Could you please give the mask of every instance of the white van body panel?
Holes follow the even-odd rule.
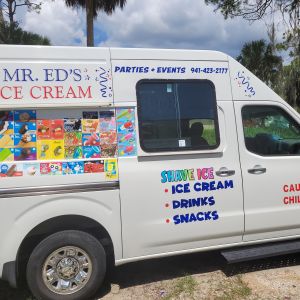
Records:
[[[273,101],[284,102],[280,97],[263,82],[243,66],[238,62],[232,58],[228,56],[230,74],[231,80],[233,101],[237,101],[235,100],[242,101],[242,100],[249,101],[266,101],[271,100]]]
[[[299,177],[299,172],[300,156],[263,156],[251,152],[245,147],[245,143],[240,143],[240,152],[242,173],[243,177],[244,197],[245,225],[245,231],[243,240],[248,241],[298,235],[300,234],[300,221],[299,217],[300,209],[299,204],[290,204],[286,203],[289,196],[296,196],[298,191],[287,193],[291,185],[298,183]],[[250,101],[238,101],[234,103],[236,111],[237,127],[239,137],[242,141],[244,134],[242,124],[241,111],[244,106],[250,106],[254,103]],[[300,118],[290,110],[288,106],[280,102],[270,101],[260,101],[257,105],[268,106],[273,105],[282,109],[300,123]],[[266,168],[266,173],[262,174],[251,174],[247,171],[256,165]]]
[[[112,64],[114,87],[115,103],[120,104],[123,102],[129,102],[136,101],[136,85],[140,80],[153,79],[170,79],[170,75],[172,79],[203,79],[210,80],[215,84],[216,95],[218,100],[227,101],[232,101],[232,98],[230,86],[229,67],[227,61],[214,61],[198,60],[180,61],[168,59],[168,60],[147,59],[143,60],[117,60],[113,59]],[[214,70],[218,70],[225,72],[220,74],[210,73],[206,74],[202,73],[196,73],[195,70],[201,69],[210,68]],[[119,84],[122,82],[126,82],[126,84]]]
[[[121,234],[120,211],[119,190],[112,191],[96,191],[90,192],[49,195],[26,197],[2,198],[0,202],[0,212],[9,211],[10,213],[1,214],[1,223],[6,225],[0,227],[0,234],[1,238],[0,249],[0,262],[15,261],[19,246],[26,235],[34,228],[45,221],[55,217],[66,215],[73,215],[84,216],[93,219],[104,227],[109,233],[113,242],[116,259],[120,259],[124,256],[122,255]]]
[[[124,257],[129,258],[168,252],[184,250],[216,245],[241,242],[243,231],[244,216],[243,207],[243,197],[241,177],[239,169],[239,161],[238,148],[236,143],[237,137],[231,129],[235,125],[232,102],[220,101],[218,105],[219,122],[221,130],[221,140],[227,141],[219,146],[218,153],[212,154],[204,151],[192,154],[183,153],[176,156],[163,153],[149,157],[119,158],[119,167],[121,203]],[[233,189],[204,192],[191,191],[187,196],[181,194],[171,195],[171,183],[161,184],[160,177],[162,170],[190,169],[197,168],[212,167],[216,171],[223,167],[236,171],[234,176],[224,178],[216,176],[215,180],[229,179],[233,181],[234,187]],[[218,222],[199,222],[175,225],[166,223],[166,219],[172,219],[172,215],[180,214],[202,211],[217,210],[220,216]],[[201,197],[213,196],[216,203],[210,207],[206,206],[195,208],[180,208],[175,210],[171,208],[173,199],[184,199]],[[232,118],[225,118],[226,115],[232,115]],[[164,206],[169,203],[168,209]],[[164,192],[167,187],[168,193]]]
[[[42,47],[20,46],[17,47],[1,45],[1,68],[0,79],[4,86],[2,90],[2,95],[6,102],[1,101],[1,108],[20,107],[53,107],[53,105],[85,106],[90,105],[112,105],[113,99],[109,49],[102,48],[98,49],[90,49],[88,58],[84,48],[50,47]]]

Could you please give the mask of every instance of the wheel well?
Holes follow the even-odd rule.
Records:
[[[108,266],[114,265],[114,255],[113,244],[110,236],[104,227],[100,224],[94,220],[90,218],[78,215],[64,215],[56,217],[47,220],[38,225],[29,232],[23,240],[18,250],[17,259],[17,269],[18,283],[22,284],[24,282],[26,271],[26,266],[29,258],[33,250],[43,239],[52,234],[64,230],[77,230],[89,233],[99,240],[103,246],[106,252],[107,256],[107,262]]]

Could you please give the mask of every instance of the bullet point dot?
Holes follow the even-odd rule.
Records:
[[[168,219],[166,219],[166,223],[170,223],[170,220]]]
[[[165,189],[165,193],[168,193],[168,189]]]
[[[169,206],[168,202],[167,204],[166,202],[165,207],[168,208]]]

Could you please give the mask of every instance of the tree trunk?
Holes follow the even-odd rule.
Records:
[[[93,0],[86,0],[86,9],[87,27],[87,46],[90,47],[94,47],[94,26],[93,22],[94,18],[93,11]]]

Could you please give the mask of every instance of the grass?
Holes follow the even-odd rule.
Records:
[[[181,294],[188,296],[192,299],[194,299],[193,295],[195,291],[197,286],[197,282],[196,281],[191,275],[175,280],[171,287],[171,291],[164,297],[162,298],[165,300],[178,299]]]
[[[230,282],[221,283],[221,286],[220,286],[222,293],[221,295],[216,297],[215,299],[218,300],[238,300],[245,299],[252,294],[251,290],[248,286],[242,279],[241,275],[238,275]]]

